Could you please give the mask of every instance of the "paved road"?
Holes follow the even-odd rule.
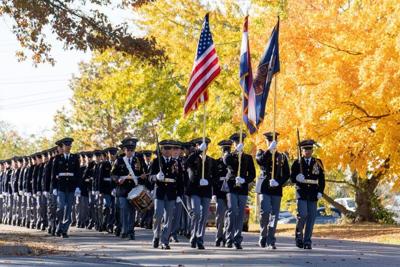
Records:
[[[245,234],[243,245],[244,249],[240,251],[233,249],[213,247],[213,231],[209,231],[206,238],[206,250],[202,251],[190,248],[187,241],[182,238],[181,243],[172,243],[170,252],[151,248],[151,230],[136,229],[136,241],[128,241],[103,233],[72,228],[69,239],[46,237],[45,233],[32,230],[22,230],[36,235],[40,235],[50,242],[56,242],[68,249],[76,250],[76,252],[57,255],[34,257],[9,256],[5,257],[0,256],[0,266],[16,265],[21,266],[167,266],[282,266],[320,266],[327,267],[331,266],[338,267],[353,266],[373,267],[380,266],[385,267],[400,266],[400,246],[380,245],[376,244],[322,239],[314,239],[314,250],[308,251],[295,248],[291,237],[278,237],[278,250],[274,251],[259,248],[256,244],[258,239],[257,234]],[[0,226],[0,232],[11,231],[10,229],[20,229],[7,226]]]

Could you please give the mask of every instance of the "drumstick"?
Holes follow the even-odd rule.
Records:
[[[182,198],[180,202],[185,210],[189,217],[193,217],[192,216],[188,210],[185,204],[184,205]]]

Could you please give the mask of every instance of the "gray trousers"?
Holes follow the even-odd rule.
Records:
[[[7,199],[7,217],[9,224],[12,221],[14,212],[14,205],[13,207],[14,199],[14,195],[12,194],[10,194]]]
[[[241,244],[243,239],[242,234],[244,215],[246,205],[248,196],[246,195],[241,195],[234,193],[227,193],[227,197],[228,215],[229,218],[227,226],[226,239],[227,243],[232,243]]]
[[[72,221],[71,215],[72,211],[72,207],[74,198],[74,192],[68,192],[58,191],[57,200],[57,218],[58,222],[56,231],[62,234],[66,234]]]
[[[21,211],[22,195],[21,197],[18,193],[17,195],[14,195],[13,202],[13,221],[17,222],[22,216]]]
[[[56,196],[51,193],[49,193],[48,198],[48,216],[49,226],[53,232],[54,231],[55,231],[57,223],[57,196]]]
[[[3,195],[1,195],[0,198],[0,219],[1,223],[3,220],[3,216],[4,212],[3,214],[4,206]]]
[[[276,231],[277,223],[279,219],[279,215],[281,199],[281,196],[270,195],[266,194],[259,194],[260,200],[260,240],[268,245],[274,245],[276,241],[275,235]]]
[[[48,207],[48,197],[47,197],[42,194],[41,196],[38,196],[38,226],[39,224],[42,226],[47,227],[48,225],[47,209]]]
[[[87,196],[82,196],[82,195],[77,198],[77,221],[78,225],[87,226],[89,218],[89,197]]]
[[[121,234],[130,234],[134,233],[134,228],[135,216],[136,212],[135,208],[131,205],[126,197],[119,197],[120,212],[121,226]]]
[[[74,224],[76,224],[77,218],[77,199],[74,194],[72,205],[71,216],[71,222]]]
[[[153,226],[153,239],[160,239],[160,233],[161,235],[161,244],[169,244],[169,238],[172,226],[172,218],[176,200],[169,200],[166,198],[163,200],[157,199],[153,200],[155,201],[154,223]]]
[[[217,198],[216,209],[216,228],[217,230],[216,235],[216,239],[219,240],[223,240],[226,234],[226,229],[228,221],[227,212],[227,203],[226,199]]]
[[[306,245],[311,245],[311,239],[314,225],[317,212],[317,201],[313,201],[303,200],[297,199],[297,220],[295,237],[297,241],[302,241]],[[305,226],[305,231],[303,230]]]
[[[204,238],[206,225],[208,216],[210,201],[212,199],[205,197],[200,197],[196,195],[192,195],[191,198],[192,218],[191,227],[192,225],[191,232],[191,236],[190,241],[193,242],[194,240],[198,243],[203,244],[204,242]]]
[[[183,210],[182,203],[176,203],[175,205],[173,218],[172,220],[172,224],[171,235],[175,237],[177,237],[178,231],[180,230],[181,226],[182,208]]]

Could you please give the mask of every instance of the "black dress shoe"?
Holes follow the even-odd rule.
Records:
[[[241,245],[242,244],[236,243],[234,244],[236,249],[243,249]]]
[[[179,243],[179,241],[177,237],[178,236],[171,236],[171,240],[176,243]]]
[[[311,250],[312,248],[311,244],[304,244],[304,249],[308,249]]]
[[[260,239],[259,241],[259,245],[261,248],[265,248],[266,246],[266,240],[264,239]]]
[[[299,248],[303,248],[304,246],[303,242],[300,240],[296,240],[296,246]]]
[[[276,250],[277,248],[275,244],[272,244],[268,245],[267,249]]]
[[[227,242],[226,245],[227,248],[232,248],[233,246],[231,242]]]
[[[129,240],[135,240],[135,235],[136,234],[133,233],[129,234]]]
[[[197,245],[198,249],[203,250],[205,249],[204,245],[201,243],[197,243]]]
[[[62,236],[64,238],[69,238],[69,237],[67,233],[63,233]]]
[[[155,238],[153,241],[153,248],[158,248],[159,246],[159,238]]]
[[[57,237],[60,237],[62,235],[61,232],[56,232]]]
[[[221,246],[222,238],[218,238],[215,242],[215,246],[218,247],[220,247]]]
[[[166,250],[170,250],[170,246],[167,244],[163,244],[162,243],[161,248]]]

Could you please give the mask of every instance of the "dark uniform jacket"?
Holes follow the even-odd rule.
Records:
[[[42,163],[38,165],[38,171],[36,181],[36,192],[41,192],[45,190],[42,189],[43,175],[44,167],[44,163]]]
[[[230,178],[228,182],[230,193],[235,193],[241,195],[248,195],[249,188],[249,184],[252,183],[255,178],[256,174],[255,168],[252,156],[248,154],[242,153],[241,164],[240,177],[245,179],[245,183],[237,187],[235,179],[238,175],[238,171],[239,161],[238,155],[235,151],[234,153],[227,153],[224,157],[224,161],[225,163],[231,171]]]
[[[318,200],[317,196],[318,192],[323,193],[325,186],[325,178],[323,165],[321,160],[317,158],[312,157],[309,166],[306,162],[304,158],[301,158],[302,170],[306,180],[305,182],[301,183],[296,180],[296,176],[300,173],[300,167],[298,159],[293,163],[291,170],[291,180],[296,186],[297,198],[303,200],[317,201]]]
[[[116,191],[116,197],[127,197],[129,193],[136,185],[133,179],[125,179],[121,185],[118,181],[119,177],[127,176],[129,175],[129,171],[124,162],[123,157],[118,157],[111,171],[112,177],[117,184]],[[144,169],[143,168],[144,164],[144,160],[142,155],[135,153],[132,157],[131,163],[131,167],[136,177],[138,177],[144,173]]]
[[[188,176],[188,180],[186,184],[185,193],[190,196],[192,195],[196,195],[200,197],[204,197],[211,198],[212,194],[212,187],[215,182],[216,177],[214,167],[215,160],[212,158],[206,155],[205,165],[204,172],[204,179],[208,180],[208,186],[200,186],[200,180],[202,177],[202,160],[201,156],[202,152],[200,151],[195,151],[189,155],[186,161],[186,165]]]
[[[67,160],[64,156],[64,154],[60,154],[55,157],[53,165],[52,176],[53,185],[55,185],[55,189],[64,192],[74,192],[78,184],[80,177],[80,170],[79,157],[75,154],[69,154],[69,159]]]
[[[43,171],[42,180],[42,188],[43,192],[49,192],[52,190],[51,187],[51,178],[52,166],[54,159],[55,158],[50,158],[48,162],[45,163]]]
[[[270,187],[269,181],[272,179],[272,153],[269,151],[259,151],[256,156],[256,161],[261,169],[261,177],[265,178],[262,183],[261,188],[261,192],[259,193],[278,196],[282,196],[282,187],[290,177],[290,171],[287,157],[285,154],[278,152],[275,153],[275,161],[274,178],[280,185],[275,187]]]
[[[226,192],[221,191],[222,186],[224,181],[221,179],[225,179],[227,175],[228,171],[227,166],[224,162],[224,160],[222,157],[214,161],[215,177],[213,187],[213,194],[214,196],[215,194],[218,199],[226,199]]]
[[[168,161],[161,155],[161,169],[164,175],[165,179],[171,179],[171,181],[166,181],[164,182],[156,180],[155,183],[155,191],[156,199],[162,200],[166,199],[171,200],[176,200],[177,196],[182,197],[183,193],[183,170],[178,160],[170,157]],[[150,173],[153,177],[160,172],[159,162],[160,162],[158,158],[155,158],[152,163],[150,169]],[[173,179],[176,182],[172,182]]]
[[[111,173],[112,165],[107,159],[106,161],[102,161],[100,164],[100,170],[98,178],[98,191],[103,194],[110,195],[113,188],[112,183]]]

